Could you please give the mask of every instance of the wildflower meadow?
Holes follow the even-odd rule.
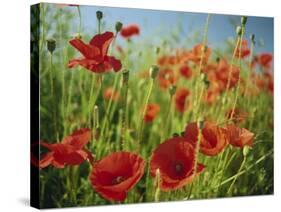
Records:
[[[162,11],[42,3],[31,7],[31,17],[40,12],[39,19],[30,22],[39,25],[37,31],[31,26],[31,34],[39,33],[38,47],[39,63],[38,77],[40,98],[39,107],[40,119],[39,138],[31,142],[31,165],[39,170],[39,203],[41,208],[85,206],[170,201],[273,194],[273,94],[274,90],[273,41],[272,30],[267,23],[273,22],[270,18]],[[38,158],[34,152],[40,150]],[[268,32],[259,29],[264,26]]]

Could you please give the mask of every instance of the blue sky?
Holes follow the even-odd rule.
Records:
[[[179,25],[181,26],[180,40],[193,36],[196,31],[200,37],[202,34],[207,14],[201,13],[178,12],[170,11],[145,10],[141,9],[114,8],[108,7],[85,6],[81,6],[81,10],[83,26],[83,31],[90,34],[96,32],[97,28],[96,13],[97,9],[103,11],[104,15],[104,20],[106,20],[106,30],[113,30],[116,21],[120,21],[125,25],[133,23],[138,24],[141,29],[141,35],[138,39],[150,39],[159,40],[159,37],[164,38],[171,37],[171,33],[176,30]],[[240,23],[240,16],[212,14],[209,27],[208,36],[208,44],[214,47],[224,46],[226,40],[235,37],[235,26]],[[245,37],[248,38],[250,33],[254,33],[256,38],[257,43],[264,43],[264,45],[256,45],[255,50],[257,52],[265,51],[268,52],[273,52],[273,18],[263,17],[257,17],[249,16],[246,26],[246,33]],[[71,10],[77,9],[72,7]]]

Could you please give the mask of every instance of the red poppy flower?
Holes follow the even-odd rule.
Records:
[[[134,35],[138,35],[140,34],[140,30],[138,25],[133,24],[131,25],[127,25],[129,26],[122,27],[120,34],[125,38],[129,38]]]
[[[188,79],[190,79],[192,76],[192,72],[191,68],[190,68],[186,65],[182,66],[181,66],[179,70],[181,75],[185,78]]]
[[[227,119],[232,119],[236,122],[240,123],[244,121],[248,116],[248,115],[249,114],[244,111],[238,108],[233,108],[235,109],[231,109],[227,111],[226,115]]]
[[[241,41],[239,42],[237,50],[235,53],[235,56],[239,58],[239,57],[244,58],[250,55],[250,49],[248,48],[248,44],[247,40],[243,39],[245,40],[242,40],[242,44]],[[240,42],[241,44],[241,50],[240,47]]]
[[[188,106],[188,102],[187,99],[189,95],[190,97],[190,91],[188,89],[184,88],[181,88],[177,89],[177,90],[175,94],[175,101],[176,109],[180,112],[184,112]]]
[[[216,124],[209,122],[204,122],[204,126],[202,130],[202,138],[200,142],[200,152],[201,152],[206,155],[210,156],[214,156],[221,153],[228,143],[228,137],[227,130],[223,128],[218,127]],[[186,128],[185,130],[184,137],[195,147],[198,141],[198,137],[199,131],[197,124],[198,123],[190,123]]]
[[[191,54],[189,55],[189,59],[195,63],[195,64],[199,65],[199,64],[201,60],[202,50],[203,46],[202,44],[199,44],[195,45],[191,51]],[[204,55],[202,59],[202,64],[207,64],[209,58],[211,54],[211,48],[207,47],[204,51]]]
[[[101,73],[110,71],[113,68],[115,72],[119,71],[120,70],[122,66],[121,62],[114,57],[113,56],[109,56],[107,55],[108,49],[110,44],[114,38],[114,34],[111,32],[106,32],[104,33],[95,35],[88,44],[85,44],[81,39],[77,38],[70,40],[70,44],[79,51],[80,51],[83,56],[83,58],[79,59],[73,59],[69,61],[68,66],[70,68],[72,68],[78,65],[80,65],[89,70],[96,73]]]
[[[252,146],[253,144],[254,134],[246,129],[245,128],[241,128],[234,126],[236,125],[231,124],[229,125],[227,125],[226,128],[228,132],[229,136],[229,140],[230,144],[236,147],[240,147],[242,148],[247,145],[248,146]]]
[[[259,64],[259,65],[267,69],[267,68],[271,68],[272,62],[273,57],[271,53],[263,53],[257,56],[257,60]]]
[[[91,154],[88,150],[84,149],[84,147],[89,141],[91,137],[91,133],[90,129],[83,128],[83,129],[78,130],[63,139],[61,143],[50,144],[41,141],[40,144],[50,150],[50,152],[46,153],[39,162],[39,166],[40,168],[44,168],[50,165],[52,165],[57,168],[64,168],[65,165],[78,165],[88,159],[92,164],[93,159]]]
[[[170,87],[170,86],[175,84],[177,82],[177,78],[173,70],[168,68],[164,68],[166,69],[161,69],[158,74],[158,77],[157,77],[160,88],[166,89]]]
[[[119,92],[115,91],[112,87],[107,88],[104,92],[104,95],[103,95],[106,100],[110,100],[110,99],[114,101],[118,101],[120,97],[120,96]]]
[[[160,106],[158,104],[154,103],[149,103],[146,107],[146,111],[144,117],[144,121],[147,123],[151,122],[155,119],[158,114],[160,110]]]
[[[219,86],[222,92],[223,91],[228,87],[229,89],[235,87],[237,84],[240,77],[240,72],[239,68],[234,65],[229,65],[225,59],[221,59],[219,63],[216,71],[216,75],[217,83],[219,83]]]
[[[192,182],[195,176],[203,171],[205,165],[198,163],[197,166],[197,170],[195,174],[195,151],[193,147],[190,143],[185,141],[184,137],[175,137],[165,141],[156,148],[153,153],[150,163],[150,174],[155,178],[157,169],[159,169],[160,173],[160,190],[166,191],[178,189]]]
[[[144,174],[145,162],[141,157],[133,153],[127,152],[116,152],[107,156],[94,164],[92,171],[89,177],[91,184],[96,191],[104,198],[108,200],[117,201],[124,201],[126,197],[128,191],[135,186]]]

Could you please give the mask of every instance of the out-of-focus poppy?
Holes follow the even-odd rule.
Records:
[[[248,116],[248,113],[238,108],[234,108],[233,110],[231,107],[231,109],[227,111],[226,116],[227,119],[231,119],[238,123],[243,123],[241,122],[245,121]]]
[[[257,60],[259,65],[266,69],[271,68],[273,57],[271,53],[262,53],[257,56]]]
[[[190,95],[191,94],[189,90],[185,88],[178,88],[176,92],[174,97],[176,108],[179,112],[184,112],[187,108],[189,105],[189,101],[188,103],[187,99]]]
[[[83,56],[83,58],[79,59],[73,59],[69,61],[68,66],[70,68],[72,68],[78,65],[80,65],[89,70],[96,73],[101,73],[110,71],[113,68],[115,72],[119,71],[120,70],[122,66],[121,62],[114,57],[112,56],[107,55],[109,46],[112,41],[114,38],[114,34],[111,32],[106,32],[104,33],[95,35],[88,44],[86,44],[79,38],[77,38],[70,40],[70,44],[80,52]]]
[[[219,88],[220,86],[221,91],[223,91],[228,88],[229,89],[235,87],[237,84],[240,76],[240,72],[239,68],[234,65],[229,65],[225,59],[221,59],[219,62],[216,72],[216,75],[217,83],[219,83]]]
[[[122,27],[121,32],[120,31],[121,36],[125,38],[129,38],[135,35],[139,35],[140,34],[140,30],[138,25],[134,24],[133,24],[126,26]]]
[[[242,57],[240,58],[245,58],[250,55],[250,49],[248,47],[248,43],[246,39],[243,39],[241,44],[241,42],[241,40],[238,44],[238,47],[236,53],[235,51],[235,55],[237,58]],[[240,45],[241,45],[241,49],[240,50]]]
[[[190,79],[192,76],[192,72],[191,68],[187,65],[182,65],[179,69],[179,71],[181,75],[182,76],[187,79]]]
[[[83,128],[78,130],[74,132],[70,135],[64,138],[61,143],[49,144],[45,142],[41,141],[40,144],[50,150],[50,152],[46,153],[39,162],[39,167],[44,168],[50,165],[52,165],[57,168],[64,168],[65,165],[78,165],[88,159],[92,164],[93,158],[90,152],[83,147],[89,142],[91,137],[91,133],[90,129]]]
[[[195,176],[201,173],[204,169],[204,165],[199,163],[195,166],[195,160],[196,155],[193,146],[182,137],[175,137],[170,139],[169,139],[159,145],[154,151],[151,158],[150,165],[150,173],[154,178],[158,169],[160,172],[160,184],[159,186],[162,191],[167,191],[179,189],[188,184],[191,183]],[[198,168],[195,174],[195,167]]]
[[[222,152],[228,143],[228,137],[227,130],[218,126],[214,123],[205,121],[204,126],[202,130],[202,138],[200,141],[200,152],[201,152],[206,155],[210,156],[214,156]],[[191,123],[189,124],[188,124],[185,130],[184,136],[188,142],[189,141],[195,147],[198,141],[199,129],[197,125],[197,123]]]
[[[251,146],[253,145],[254,133],[251,132],[244,128],[240,128],[234,125],[234,124],[230,124],[226,126],[227,132],[228,130],[229,138],[229,143],[234,146],[237,147],[243,148],[245,146]]]
[[[103,97],[104,95],[104,99],[108,100],[117,101],[119,100],[120,96],[119,92],[114,90],[112,87],[109,87],[105,89],[104,93]]]
[[[126,197],[128,191],[134,187],[138,182],[144,174],[145,162],[139,155],[133,153],[127,152],[116,152],[107,156],[96,162],[93,166],[92,172],[90,174],[89,179],[93,188],[104,198],[108,200],[115,201],[124,201]]]
[[[160,106],[158,104],[154,103],[149,103],[146,107],[146,109],[144,117],[144,121],[147,123],[151,122],[155,119],[158,114],[160,110]]]
[[[177,82],[177,79],[176,75],[172,69],[168,68],[163,68],[165,69],[161,69],[158,74],[157,77],[160,88],[166,89],[173,85]]]
[[[201,60],[201,56],[202,58],[202,64],[207,64],[209,58],[211,54],[211,48],[210,48],[206,46],[205,47],[201,44],[198,44],[194,46],[192,50],[190,55],[189,56],[189,60],[193,61],[195,64],[199,65],[199,64]],[[202,57],[202,53],[203,53],[203,57]]]

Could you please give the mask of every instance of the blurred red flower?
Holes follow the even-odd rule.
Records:
[[[78,130],[77,130],[70,135],[64,138],[61,143],[49,144],[45,142],[41,141],[40,144],[50,150],[50,152],[46,153],[39,162],[39,167],[44,168],[50,165],[52,165],[57,168],[64,168],[65,165],[78,165],[88,159],[92,164],[93,160],[91,153],[83,147],[89,142],[91,137],[91,133],[90,129],[83,128]]]
[[[210,156],[214,156],[222,152],[228,143],[228,137],[227,130],[219,127],[215,124],[214,123],[205,121],[204,126],[202,130],[202,138],[200,142],[200,152],[201,152],[206,155]],[[199,127],[198,129],[197,123],[191,123],[189,124],[188,124],[185,130],[184,136],[188,142],[189,141],[195,147],[198,141]]]
[[[111,32],[106,32],[104,33],[95,35],[88,44],[86,44],[79,38],[77,38],[70,40],[70,44],[79,51],[80,51],[83,56],[83,58],[79,59],[73,59],[69,61],[68,66],[70,68],[72,68],[78,65],[80,65],[89,70],[96,73],[101,73],[110,71],[113,68],[115,72],[119,71],[120,70],[122,66],[121,62],[114,57],[113,56],[109,56],[107,55],[108,49],[110,44],[114,38],[114,34]]]
[[[175,84],[177,82],[177,78],[173,70],[168,68],[164,68],[166,69],[161,69],[158,74],[158,77],[157,77],[160,88],[166,89],[170,87],[170,86]]]
[[[190,97],[190,93],[191,94],[189,90],[185,88],[181,88],[177,89],[177,90],[175,94],[175,102],[176,108],[179,112],[183,112],[187,109],[188,105],[189,105],[187,99],[189,95]]]
[[[247,145],[247,146],[251,146],[253,145],[254,133],[251,132],[244,128],[240,128],[234,125],[234,124],[230,124],[226,126],[227,132],[228,130],[229,138],[229,143],[234,146],[242,148]]]
[[[146,111],[144,117],[144,121],[147,123],[151,122],[155,119],[158,114],[160,110],[160,106],[158,104],[154,103],[149,103],[146,107]]]
[[[120,33],[122,37],[127,38],[129,38],[133,36],[134,35],[138,35],[140,34],[140,30],[138,25],[132,24],[124,27],[123,26]]]
[[[232,119],[234,121],[238,123],[243,123],[241,122],[245,121],[248,116],[248,113],[238,108],[233,108],[235,109],[229,109],[226,114],[226,118],[228,119]]]
[[[250,49],[248,47],[248,43],[246,39],[243,39],[241,44],[241,42],[241,41],[238,43],[238,47],[236,53],[235,51],[235,55],[238,59],[239,57],[244,58],[250,55]],[[240,50],[240,45],[241,45],[241,49]]]
[[[113,101],[118,101],[120,97],[120,96],[119,92],[114,90],[112,87],[107,87],[109,88],[106,88],[103,95],[104,97],[104,99],[109,100],[111,99]]]
[[[182,137],[175,137],[165,141],[158,146],[154,151],[151,158],[150,165],[150,174],[154,177],[156,176],[157,168],[160,172],[160,189],[164,191],[168,191],[178,189],[192,182],[192,181],[196,175],[201,173],[204,169],[204,165],[197,162],[197,170],[195,174],[195,152],[193,146]]]
[[[258,64],[264,68],[269,69],[267,68],[271,68],[273,57],[271,53],[261,53],[261,54],[257,56],[257,58]]]
[[[182,65],[184,66],[181,66],[179,70],[181,75],[185,78],[188,79],[190,79],[192,76],[192,72],[191,68],[187,65]]]
[[[202,44],[198,44],[196,45],[195,45],[191,51],[190,55],[189,56],[189,60],[193,61],[195,64],[199,65],[199,64],[201,60],[202,52],[204,52],[204,54],[202,58],[202,64],[207,64],[209,58],[211,54],[211,48],[207,47],[207,45],[204,49],[204,46]]]
[[[145,162],[141,157],[133,153],[127,152],[116,152],[111,154],[96,162],[93,166],[92,172],[90,174],[89,179],[93,188],[104,198],[108,200],[115,201],[124,201],[126,197],[128,191],[134,187],[138,182],[144,174]]]
[[[225,59],[221,59],[216,70],[216,80],[219,85],[221,91],[223,91],[228,88],[228,89],[232,88],[236,86],[240,77],[240,72],[239,68],[234,65],[229,65]]]

